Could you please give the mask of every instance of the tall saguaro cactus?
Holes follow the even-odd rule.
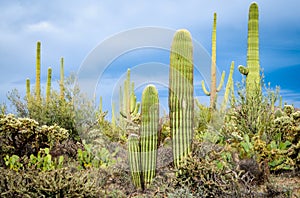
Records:
[[[248,39],[247,60],[247,67],[241,66],[238,67],[239,71],[244,75],[246,75],[246,97],[248,100],[252,98],[251,97],[255,96],[259,93],[261,93],[260,76],[259,50],[259,17],[258,6],[255,2],[250,5],[249,11],[248,28]]]
[[[141,117],[140,137],[141,139],[141,160],[142,170],[145,186],[148,186],[152,181],[155,175],[157,155],[158,137],[159,115],[159,104],[158,93],[154,85],[148,85],[144,90],[142,94]]]
[[[173,154],[175,167],[179,167],[180,165],[188,155],[191,151],[191,144],[193,132],[194,97],[193,82],[193,48],[192,39],[190,34],[188,30],[181,29],[176,32],[173,38],[170,55],[169,87],[169,109],[170,125],[172,138]]]
[[[129,161],[131,172],[132,179],[135,186],[143,189],[149,185],[150,185],[152,181],[155,176],[157,157],[158,136],[159,114],[159,104],[158,93],[154,85],[148,85],[144,90],[142,94],[141,120],[140,133],[140,137],[135,134],[129,134],[128,145]]]
[[[225,72],[223,70],[220,83],[218,87],[216,87],[216,24],[217,16],[215,12],[214,14],[214,18],[212,34],[212,48],[211,67],[211,77],[210,92],[206,90],[205,85],[203,79],[201,83],[202,84],[202,88],[204,92],[207,96],[210,96],[210,105],[211,109],[216,109],[217,91],[218,93],[221,89],[224,81],[225,76]]]
[[[48,103],[50,101],[51,87],[52,74],[52,70],[50,66],[48,69],[47,81],[46,94],[46,103]]]
[[[41,67],[41,42],[39,41],[37,42],[36,57],[36,91],[35,89],[36,100],[39,101],[41,100],[41,87],[40,83]]]

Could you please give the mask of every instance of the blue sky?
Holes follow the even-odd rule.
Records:
[[[105,102],[105,108],[109,108],[111,101],[115,100],[114,95],[128,67],[132,67],[139,75],[132,79],[140,83],[136,90],[140,91],[145,84],[144,80],[156,77],[154,81],[160,89],[161,100],[165,106],[167,94],[164,89],[168,70],[169,57],[168,50],[172,33],[177,29],[185,28],[190,31],[202,57],[201,61],[204,65],[199,73],[195,72],[195,94],[202,103],[207,103],[208,97],[204,96],[199,86],[202,79],[208,80],[203,71],[211,50],[211,33],[213,17],[213,13],[217,12],[217,63],[219,71],[224,70],[228,73],[231,61],[235,61],[236,69],[234,75],[235,81],[241,81],[241,75],[237,70],[237,66],[246,64],[248,9],[252,1],[244,0],[213,1],[195,0],[186,1],[172,0],[161,1],[157,0],[149,1],[142,0],[126,1],[62,1],[58,0],[48,1],[18,1],[14,0],[6,1],[1,0],[0,5],[0,64],[1,68],[0,77],[0,103],[7,102],[6,96],[9,91],[16,87],[23,95],[25,91],[25,79],[30,78],[33,84],[35,77],[35,64],[36,42],[42,41],[42,79],[44,83],[48,66],[53,68],[54,85],[59,77],[59,59],[64,56],[66,75],[76,71],[80,75],[90,74],[91,84],[81,90],[91,93],[89,88],[93,88],[93,93],[97,98],[102,94]],[[300,85],[298,78],[300,71],[300,13],[298,9],[300,5],[300,0],[279,0],[273,1],[257,0],[260,13],[260,64],[264,71],[267,82],[271,82],[271,86],[280,85],[284,101],[300,107]],[[99,67],[105,67],[104,72],[92,75],[95,68],[85,67],[93,54],[97,58],[108,52],[117,53],[107,62]],[[155,34],[149,44],[138,40],[151,35],[137,34],[140,30],[147,30],[148,27],[150,31],[159,29],[162,36]],[[121,51],[117,51],[132,42],[138,42],[140,46]],[[123,38],[124,32],[129,32],[131,37],[125,41],[117,39]],[[161,72],[153,72],[156,67],[163,68]],[[207,64],[208,70],[211,65]]]

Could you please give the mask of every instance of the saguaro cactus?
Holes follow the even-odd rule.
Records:
[[[59,81],[60,89],[60,96],[63,101],[64,97],[64,59],[65,58],[61,57],[60,66],[60,83]]]
[[[126,119],[131,121],[137,117],[140,106],[140,103],[136,101],[136,96],[134,92],[134,82],[131,82],[130,77],[130,69],[128,69],[127,72],[127,77],[125,81],[124,82],[124,86],[123,93],[120,88],[120,94],[124,94],[119,96],[124,100],[120,100],[120,113],[122,117]]]
[[[210,105],[211,109],[216,109],[217,91],[218,93],[221,89],[224,81],[225,75],[225,71],[222,72],[221,80],[219,85],[220,86],[216,87],[216,20],[217,16],[215,12],[214,14],[214,18],[212,34],[212,48],[211,67],[211,77],[210,92],[206,90],[205,85],[203,79],[201,83],[202,84],[202,88],[204,92],[207,96],[210,96]]]
[[[46,94],[46,103],[48,103],[50,101],[51,87],[52,74],[52,70],[50,66],[48,69],[47,81]]]
[[[238,67],[239,71],[244,75],[246,75],[246,97],[248,100],[252,98],[251,97],[255,96],[259,93],[261,93],[260,76],[259,50],[259,17],[258,6],[256,3],[252,3],[249,9],[248,30],[248,39],[247,60],[247,67],[241,66]]]
[[[41,42],[39,41],[37,42],[36,57],[36,91],[35,89],[36,100],[39,101],[41,100],[41,87],[40,83],[41,67]]]
[[[158,138],[159,114],[159,104],[158,93],[154,85],[148,85],[144,90],[142,94],[141,117],[140,137],[141,139],[141,158],[142,170],[145,186],[150,185],[155,175],[156,165],[157,154]]]
[[[187,30],[181,29],[176,32],[173,38],[170,55],[169,87],[169,108],[170,126],[172,138],[173,154],[175,167],[179,167],[184,158],[188,156],[191,151],[191,145],[193,130],[194,99],[193,86],[193,48],[192,39],[190,34]]]
[[[144,90],[142,94],[141,122],[140,131],[140,138],[135,134],[129,134],[128,145],[129,161],[131,170],[131,174],[134,185],[139,188],[139,187],[144,188],[151,184],[152,181],[155,176],[157,157],[158,136],[159,114],[159,104],[158,93],[154,85],[148,85]]]
[[[26,80],[26,95],[27,103],[29,101],[30,97],[30,80],[28,77]]]
[[[226,108],[228,103],[229,94],[232,93],[231,96],[231,97],[234,97],[234,84],[233,79],[234,65],[234,61],[232,61],[230,69],[230,71],[227,82],[223,101],[221,108],[221,110],[223,113]],[[234,100],[233,98],[231,99]]]

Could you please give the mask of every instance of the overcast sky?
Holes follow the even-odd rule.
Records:
[[[109,58],[104,54],[112,51],[113,56],[105,64],[100,66],[105,68],[105,72],[91,74],[92,85],[97,97],[101,95],[106,99],[106,108],[111,101],[112,95],[111,91],[122,78],[128,67],[140,69],[144,67],[146,72],[149,64],[161,66],[163,72],[152,74],[160,79],[155,80],[163,87],[168,73],[168,48],[172,34],[177,29],[184,28],[189,30],[198,46],[209,55],[211,50],[211,33],[213,17],[213,13],[217,12],[217,63],[219,71],[224,70],[228,73],[231,61],[235,61],[236,68],[234,76],[236,81],[241,80],[241,75],[237,70],[237,66],[246,64],[248,10],[252,1],[244,0],[211,1],[197,0],[186,1],[172,0],[161,1],[157,0],[147,1],[143,0],[127,1],[64,1],[58,0],[46,1],[38,0],[20,1],[12,0],[6,1],[0,0],[0,64],[1,68],[0,77],[0,103],[5,102],[7,93],[15,87],[24,95],[25,89],[25,79],[30,78],[33,84],[35,79],[36,41],[42,41],[42,79],[44,83],[48,67],[51,66],[53,71],[54,85],[59,77],[59,65],[60,57],[64,57],[66,76],[72,72],[81,72],[85,70],[85,74],[94,73],[86,65],[92,56]],[[299,81],[300,63],[300,0],[257,0],[259,8],[260,48],[260,63],[266,77],[266,82],[270,81],[272,86],[280,85],[285,102],[292,103],[300,107],[300,85]],[[160,32],[148,43],[144,43],[140,40],[151,38],[151,30]],[[137,46],[131,46],[127,49],[119,50],[123,44],[136,41]],[[196,89],[200,85],[200,81],[206,78],[203,74],[195,78]],[[124,37],[124,32],[130,34],[129,40],[118,43],[119,39]],[[198,97],[207,99],[200,88],[194,93]],[[149,28],[148,35],[138,33]],[[160,49],[152,49],[145,47],[148,46]]]

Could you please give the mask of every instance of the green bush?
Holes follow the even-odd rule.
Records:
[[[0,115],[0,158],[1,166],[4,166],[3,160],[6,155],[13,156],[11,155],[23,156],[25,155],[29,157],[32,154],[37,155],[41,147],[42,148],[52,148],[55,144],[60,143],[68,138],[69,134],[66,130],[56,125],[50,126],[39,126],[38,122],[34,120],[27,118],[16,118],[14,115],[11,114],[7,115]]]

